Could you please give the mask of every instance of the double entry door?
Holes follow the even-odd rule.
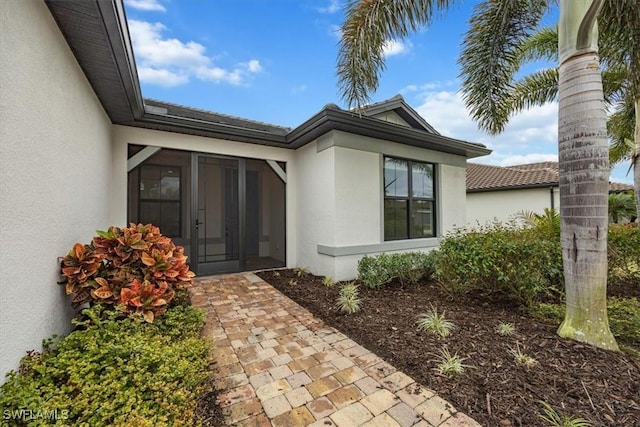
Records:
[[[246,269],[247,254],[257,249],[259,235],[258,226],[259,222],[258,210],[253,201],[257,200],[257,175],[247,170],[246,159],[231,158],[192,153],[192,192],[193,196],[191,201],[192,225],[191,235],[197,237],[192,240],[192,260],[196,260],[195,268],[198,275],[206,275],[242,271]]]

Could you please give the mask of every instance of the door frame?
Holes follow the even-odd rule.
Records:
[[[244,158],[192,152],[191,159],[191,237],[191,258],[192,260],[191,267],[197,275],[211,275],[242,271],[246,270],[246,244],[245,240],[246,232],[246,161]],[[238,228],[238,249],[239,251],[237,260],[219,261],[200,263],[199,258],[200,247],[199,240],[198,208],[199,200],[199,162],[201,158],[210,158],[237,161],[238,165]]]

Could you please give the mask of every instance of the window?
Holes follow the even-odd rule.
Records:
[[[434,165],[432,164],[394,158],[384,157],[384,240],[390,240],[435,237],[435,222]]]
[[[152,223],[160,228],[161,233],[169,237],[180,237],[181,233],[181,168],[172,166],[143,165],[139,169],[139,204],[138,221],[145,224]]]

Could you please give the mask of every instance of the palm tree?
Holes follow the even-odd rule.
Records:
[[[567,302],[566,318],[558,331],[560,335],[609,349],[619,349],[609,329],[606,309],[607,247],[607,201],[609,168],[604,101],[598,58],[596,18],[603,0],[560,0],[559,43],[560,60],[559,75],[559,151],[562,239]],[[542,0],[485,0],[476,6],[461,58],[464,91],[468,102],[485,115],[500,115],[514,71],[513,65],[518,45],[535,31],[551,2]],[[367,102],[370,93],[376,90],[384,63],[383,47],[388,40],[403,38],[420,27],[429,24],[437,11],[446,9],[453,1],[441,0],[350,0],[346,6],[346,20],[342,27],[342,36],[338,60],[338,73],[340,89],[349,106],[358,108]]]
[[[599,49],[601,61],[604,97],[607,104],[613,112],[609,117],[607,125],[611,145],[609,151],[610,163],[615,164],[625,160],[631,160],[637,195],[640,190],[640,158],[635,154],[640,148],[640,136],[634,137],[636,120],[635,116],[640,107],[640,88],[637,82],[640,71],[640,6],[636,0],[619,0],[614,2],[605,2],[599,16]],[[504,128],[512,115],[532,106],[540,105],[557,99],[558,83],[558,68],[540,70],[514,81],[514,75],[525,63],[538,60],[556,60],[558,53],[558,36],[557,27],[545,27],[538,30],[518,46],[507,69],[512,71],[505,76],[511,80],[506,87],[506,93],[486,105],[494,108],[475,108],[475,98],[467,98],[467,104],[474,112],[474,117],[483,129],[493,134],[501,132]],[[640,217],[640,205],[638,205],[636,217]],[[476,82],[468,81],[472,85]]]
[[[634,197],[631,193],[627,192],[615,193],[609,195],[608,204],[609,219],[614,223],[618,223],[622,220],[633,218],[637,212]]]

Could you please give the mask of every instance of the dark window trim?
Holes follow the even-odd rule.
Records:
[[[393,156],[384,155],[382,165],[382,177],[383,215],[383,237],[384,241],[394,241],[414,239],[438,237],[437,228],[437,199],[436,184],[437,172],[436,174],[437,165],[434,163]],[[406,220],[408,237],[391,238],[387,238],[384,229],[384,202],[387,200],[394,200],[407,201],[407,215]],[[387,196],[385,193],[385,183],[384,170],[387,159],[399,160],[407,162],[407,196]],[[433,232],[428,236],[417,236],[413,235],[413,223],[411,219],[411,213],[413,210],[413,205],[414,201],[427,201],[432,202]],[[413,196],[413,179],[412,166],[417,163],[432,166],[433,175],[432,179],[433,191],[433,198],[419,197]]]
[[[137,217],[139,222],[141,222],[141,204],[145,202],[164,204],[178,204],[178,229],[179,231],[177,235],[164,234],[164,230],[160,230],[166,237],[175,238],[182,238],[183,212],[183,191],[182,166],[164,164],[148,163],[143,163],[137,167],[138,179],[138,187],[136,191],[138,199],[137,208]],[[179,194],[177,199],[143,198],[140,192],[140,185],[142,181],[142,169],[149,166],[154,167],[167,168],[171,168],[178,170],[179,184]],[[156,226],[160,227],[160,224],[153,224]]]

